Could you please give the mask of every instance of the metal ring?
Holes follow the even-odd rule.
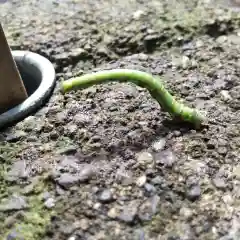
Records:
[[[5,112],[0,115],[0,128],[18,121],[28,116],[32,112],[39,108],[43,104],[47,97],[49,97],[55,85],[55,70],[52,63],[47,59],[39,54],[27,51],[12,51],[13,57],[21,73],[21,69],[27,74],[31,77],[30,81],[36,81],[32,83],[37,85],[37,89],[31,93],[29,95],[27,99],[18,105]]]

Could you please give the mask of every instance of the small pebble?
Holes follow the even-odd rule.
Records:
[[[163,177],[157,176],[151,180],[151,183],[155,185],[160,185],[164,183],[165,181]]]
[[[98,210],[100,209],[101,205],[101,203],[95,203],[93,207],[93,209]]]
[[[72,49],[70,53],[69,54],[70,57],[76,58],[80,58],[86,56],[87,54],[86,50],[82,48],[75,48],[77,49]]]
[[[113,219],[117,217],[118,216],[118,212],[116,208],[111,208],[108,212],[107,214],[109,218],[113,218]]]
[[[146,184],[147,179],[146,175],[142,175],[144,176],[141,176],[137,179],[136,184],[136,185],[140,187],[144,186],[145,182]]]
[[[23,236],[19,233],[14,229],[15,230],[13,230],[7,235],[6,240],[24,240],[24,237],[21,237]]]
[[[224,102],[227,102],[232,100],[232,98],[227,90],[222,90],[220,93],[221,97]]]
[[[7,171],[6,177],[8,181],[12,182],[17,181],[20,177],[21,179],[25,178],[24,179],[28,177],[29,173],[26,168],[26,162],[23,160],[19,161],[18,161],[14,163],[13,164],[13,165],[10,171],[8,173]]]
[[[62,187],[66,189],[67,188],[69,188],[75,184],[79,182],[79,180],[77,176],[67,173],[62,173],[64,174],[60,174],[62,175],[56,180],[58,184],[62,186]]]
[[[124,207],[122,211],[118,217],[119,220],[127,223],[132,223],[134,222],[137,215],[139,203],[135,201],[133,201],[128,204],[130,205],[124,206]]]
[[[72,222],[62,221],[60,224],[59,229],[58,227],[58,231],[64,234],[65,235],[71,235],[74,231],[76,228]]]
[[[228,39],[231,43],[236,45],[239,46],[240,44],[240,36],[236,35],[230,35],[228,38]]]
[[[79,170],[79,164],[77,163],[78,159],[72,156],[63,156],[61,157],[61,161],[58,165],[57,170],[63,172],[73,172],[71,171],[75,172]]]
[[[134,180],[133,179],[133,173],[122,168],[121,168],[117,171],[116,176],[116,180],[122,184],[123,186],[127,186],[132,184]]]
[[[105,234],[107,234],[106,231],[102,230],[100,230],[95,236],[94,238],[97,240],[103,240],[108,238],[109,237]]]
[[[217,43],[221,44],[227,41],[227,36],[223,35],[221,36],[219,36],[216,40]]]
[[[79,126],[82,126],[83,127],[91,121],[91,119],[88,115],[81,113],[79,113],[75,115],[73,119],[74,123],[75,123]]]
[[[84,182],[90,180],[96,173],[94,166],[90,164],[88,164],[84,166],[78,174],[78,178],[80,182]]]
[[[152,185],[148,183],[147,182],[144,186],[145,189],[148,193],[152,194],[156,192],[156,188]]]
[[[240,180],[240,165],[237,165],[233,167],[233,175],[236,179]]]
[[[66,132],[70,134],[73,134],[77,132],[78,130],[78,126],[76,124],[72,124],[66,127]]]
[[[144,202],[140,207],[138,213],[139,218],[143,221],[147,221],[151,220],[154,215],[156,214],[158,205],[160,200],[160,197],[156,195],[154,195],[149,199]]]
[[[28,208],[28,205],[24,197],[22,196],[17,195],[13,195],[10,199],[5,199],[0,205],[0,212],[15,211],[22,210]]]
[[[45,207],[49,209],[53,208],[55,205],[55,199],[51,198],[48,198],[44,203]]]
[[[203,46],[204,44],[204,42],[200,40],[197,40],[196,43],[196,47],[199,48]]]
[[[51,194],[48,192],[44,192],[42,195],[42,199],[45,201],[51,197]]]
[[[80,223],[78,224],[81,229],[85,231],[88,229],[90,224],[88,220],[86,219],[82,219],[78,222]]]
[[[213,183],[216,188],[224,190],[225,188],[226,190],[227,185],[223,178],[222,178],[217,177],[213,179]]]
[[[155,154],[154,157],[157,165],[158,164],[162,164],[167,167],[172,167],[173,165],[176,161],[177,160],[175,155],[170,149],[166,149],[168,150],[165,150],[161,152]]]
[[[234,200],[232,196],[229,194],[225,195],[222,197],[224,203],[228,205],[229,205],[233,204]]]
[[[97,49],[97,54],[101,56],[106,56],[110,57],[110,53],[108,48],[105,46],[99,46]]]
[[[140,17],[144,15],[144,11],[140,10],[137,10],[137,11],[133,13],[133,19],[137,20],[141,18]]]
[[[143,229],[138,229],[136,230],[137,240],[145,240],[146,238],[145,237],[145,233]]]
[[[152,147],[155,152],[159,152],[160,151],[165,147],[166,143],[166,139],[164,138],[161,139],[155,142],[152,146]]]
[[[56,191],[57,195],[60,195],[58,196],[65,194],[64,188],[63,190],[58,184],[56,187]]]
[[[143,152],[139,154],[138,155],[137,160],[139,164],[143,165],[144,166],[148,165],[153,163],[153,157],[151,153],[147,152]]]
[[[187,198],[192,201],[194,201],[198,199],[200,197],[201,193],[201,189],[199,185],[194,185],[196,186],[192,186],[187,192]]]
[[[183,56],[181,61],[182,67],[183,69],[187,69],[188,68],[190,64],[190,60],[187,56]]]
[[[198,62],[196,60],[192,60],[191,64],[193,68],[199,67],[198,66]]]
[[[69,240],[74,240],[78,239],[74,236],[72,236],[67,239]]]
[[[98,196],[98,200],[103,203],[108,203],[112,201],[113,200],[113,196],[110,190],[108,189],[104,189]]]
[[[181,208],[179,214],[180,212],[180,216],[185,217],[183,218],[189,219],[192,215],[193,214],[191,209],[186,207],[183,207]]]

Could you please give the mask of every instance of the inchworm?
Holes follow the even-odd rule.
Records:
[[[205,116],[196,109],[186,106],[175,99],[166,89],[160,79],[156,78],[148,73],[136,70],[124,69],[113,69],[111,70],[105,70],[93,73],[86,74],[79,77],[69,79],[62,82],[61,89],[62,93],[68,92],[72,90],[83,89],[91,86],[97,84],[101,84],[106,83],[111,81],[124,82],[131,82],[141,87],[146,88],[154,99],[159,103],[162,110],[167,112],[174,118],[184,121],[192,123],[198,129],[205,120],[206,120]]]

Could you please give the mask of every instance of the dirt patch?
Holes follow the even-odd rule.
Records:
[[[194,106],[207,112],[208,116],[217,122],[198,132],[188,126],[173,123],[170,118],[150,96],[148,92],[134,85],[117,83],[105,84],[62,96],[57,86],[51,99],[41,110],[18,124],[1,132],[0,159],[2,167],[0,173],[1,186],[0,190],[0,233],[3,239],[72,239],[239,239],[239,191],[240,129],[239,66],[240,21],[239,12],[224,8],[220,1],[163,1],[110,1],[80,1],[47,1],[43,3],[36,1],[10,1],[1,6],[3,10],[0,14],[12,49],[28,49],[42,54],[50,59],[56,67],[58,79],[103,69],[129,68],[147,71],[160,77],[168,89],[176,96],[183,99],[188,106]]]

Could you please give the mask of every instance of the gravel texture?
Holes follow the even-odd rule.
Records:
[[[37,1],[24,0],[1,3],[0,18],[12,49],[30,50],[41,54],[52,61],[56,69],[58,83],[52,96],[42,109],[20,122],[0,132],[0,239],[49,240],[136,240],[152,239],[167,240],[225,240],[240,239],[240,98],[240,5],[239,1],[153,0],[148,1],[136,0],[87,0]],[[89,72],[124,67],[147,71],[162,78],[167,88],[176,96],[183,99],[187,104],[205,111],[215,122],[198,131],[187,126],[174,123],[145,90],[130,84],[110,83],[63,95],[59,91],[59,80]]]

